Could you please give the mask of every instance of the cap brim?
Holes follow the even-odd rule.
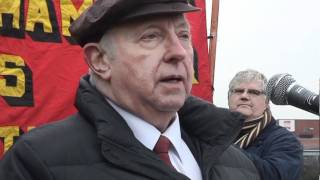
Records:
[[[128,14],[128,15],[121,18],[122,21],[140,17],[143,16],[153,15],[168,14],[183,13],[196,11],[200,11],[201,9],[197,7],[192,6],[188,4],[180,2],[175,2],[177,3],[154,3],[137,8],[133,11]]]

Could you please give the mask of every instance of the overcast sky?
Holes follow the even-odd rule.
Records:
[[[255,69],[265,74],[269,78],[276,74],[283,73],[290,73],[297,83],[319,95],[320,73],[320,0],[220,0],[219,13],[217,52],[216,56],[215,79],[214,85],[215,89],[213,102],[218,106],[227,107],[227,98],[228,84],[231,79],[238,71],[250,68]],[[276,119],[319,119],[319,117],[313,114],[288,105],[284,106],[274,105],[271,103],[272,112]],[[211,0],[206,0],[207,10],[208,29],[210,28]]]

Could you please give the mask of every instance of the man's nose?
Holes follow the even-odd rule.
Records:
[[[249,91],[243,91],[245,92],[241,93],[240,98],[242,100],[248,100],[250,96],[248,92]]]
[[[168,61],[173,61],[177,62],[182,60],[185,59],[187,51],[183,45],[184,45],[181,41],[177,35],[171,35],[167,40],[166,45],[166,49],[167,53],[165,55],[165,60]]]

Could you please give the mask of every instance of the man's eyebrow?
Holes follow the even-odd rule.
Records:
[[[190,24],[186,21],[179,21],[177,27],[180,28],[185,28],[190,31]]]

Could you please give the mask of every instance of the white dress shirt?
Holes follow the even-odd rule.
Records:
[[[202,180],[201,170],[189,148],[181,137],[180,125],[179,120],[178,114],[177,113],[175,119],[162,135],[167,137],[171,141],[172,145],[170,148],[168,153],[172,164],[177,171],[187,176],[192,180]],[[107,100],[112,106],[124,119],[133,132],[135,137],[150,150],[153,150],[161,134],[159,130],[144,120],[126,111],[109,100]]]

